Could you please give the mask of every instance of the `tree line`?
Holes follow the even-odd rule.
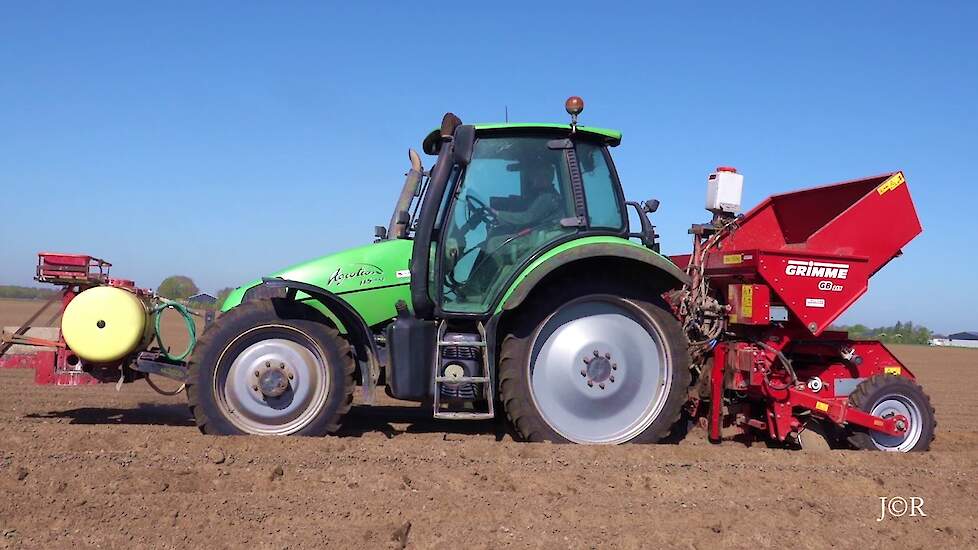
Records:
[[[19,299],[49,299],[54,296],[59,294],[58,290],[47,288],[30,287],[13,285],[0,285],[0,298]]]
[[[911,321],[902,322],[898,321],[895,325],[876,327],[871,328],[861,324],[833,326],[832,330],[841,330],[849,332],[850,337],[856,339],[870,339],[879,340],[885,343],[897,343],[926,345],[934,333],[925,326],[915,324]]]
[[[199,288],[189,276],[178,275],[168,277],[162,281],[156,291],[158,295],[171,300],[182,301],[200,292]],[[15,299],[49,299],[60,294],[59,290],[54,288],[34,287],[11,285],[0,285],[0,298]],[[215,295],[217,301],[213,307],[219,307],[234,288],[226,287],[219,290]],[[195,307],[206,309],[211,306],[204,304],[195,304]]]

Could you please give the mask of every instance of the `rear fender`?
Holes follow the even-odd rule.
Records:
[[[573,241],[548,252],[527,266],[514,281],[502,298],[494,313],[498,314],[516,308],[525,301],[535,287],[548,277],[571,267],[572,263],[605,258],[612,265],[618,266],[625,265],[638,269],[647,270],[650,280],[657,281],[662,292],[680,287],[688,282],[688,277],[683,271],[667,258],[643,246],[621,238],[613,237],[598,237]]]

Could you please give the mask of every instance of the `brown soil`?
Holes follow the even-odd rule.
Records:
[[[843,548],[858,547],[978,547],[978,428],[967,419],[977,401],[967,376],[978,373],[978,350],[896,347],[896,352],[918,376],[938,409],[938,434],[931,453],[904,455],[849,451],[806,453],[727,442],[711,446],[697,430],[678,445],[590,447],[516,443],[498,423],[435,422],[415,405],[385,401],[381,407],[354,407],[339,437],[305,438],[205,437],[194,427],[182,397],[158,397],[142,383],[117,391],[111,385],[76,388],[32,385],[30,370],[1,369],[0,379],[0,548],[160,548],[227,547],[446,548],[545,547],[549,548],[668,547],[688,548],[739,547]],[[881,496],[923,497],[925,517],[905,517],[878,522]]]

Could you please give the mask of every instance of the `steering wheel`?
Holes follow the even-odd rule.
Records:
[[[464,288],[469,282],[480,279],[475,275],[482,271],[489,264],[488,259],[497,257],[497,252],[504,250],[512,243],[517,240],[533,234],[551,223],[552,221],[548,220],[523,229],[507,238],[491,250],[483,250],[483,254],[476,259],[470,271],[469,278],[465,283],[459,283],[454,277],[452,273],[447,274],[451,280],[450,285],[455,292],[460,295],[465,295]],[[462,257],[473,251],[481,249],[477,246],[463,252]]]
[[[491,226],[497,226],[499,223],[498,217],[482,200],[471,194],[466,194],[465,198],[468,220],[480,220],[485,222]]]

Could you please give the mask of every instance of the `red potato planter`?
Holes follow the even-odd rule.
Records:
[[[711,440],[720,440],[723,425],[733,425],[750,435],[763,434],[774,441],[802,442],[806,428],[816,431],[833,445],[850,444],[860,448],[894,451],[927,450],[935,434],[934,410],[912,374],[880,341],[851,341],[846,333],[826,329],[867,290],[869,277],[901,253],[900,249],[922,231],[902,172],[888,174],[770,197],[740,218],[719,213],[710,225],[694,226],[694,254],[672,258],[691,274],[692,283],[677,300],[677,308],[694,341],[692,349],[703,369],[691,402],[691,411],[707,420]]]

